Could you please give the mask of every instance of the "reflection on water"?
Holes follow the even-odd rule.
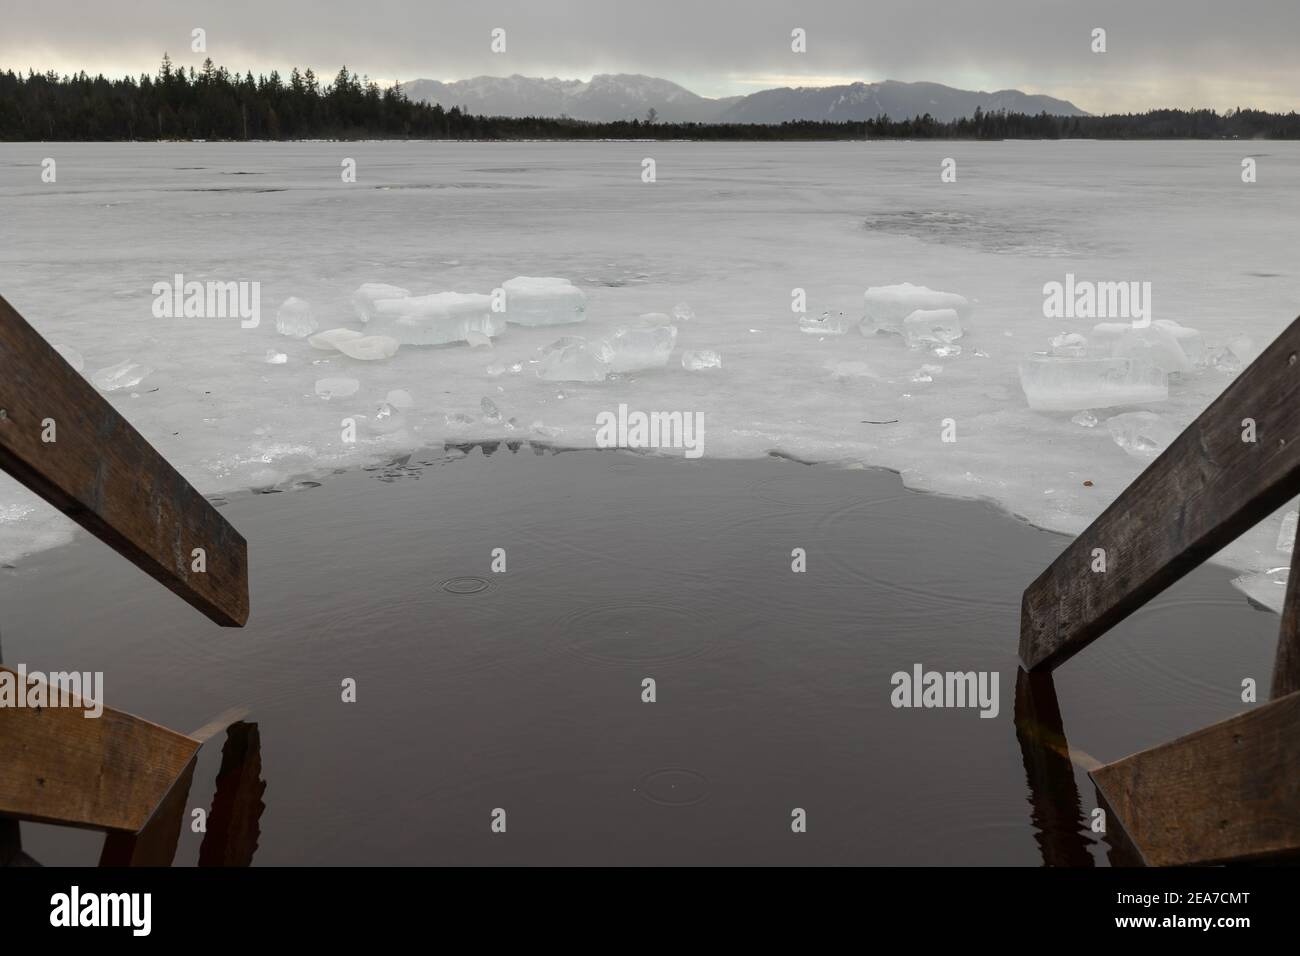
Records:
[[[174,862],[189,865],[306,864],[999,864],[1083,866],[1123,862],[1113,840],[1090,831],[1097,798],[1085,770],[1232,715],[1243,675],[1268,679],[1277,620],[1250,610],[1218,568],[1198,570],[1044,681],[1018,676],[1019,593],[1066,544],[981,504],[904,492],[897,475],[781,461],[697,461],[551,449],[526,443],[461,443],[283,494],[230,496],[222,511],[249,539],[253,617],[244,631],[219,629],[88,538],[0,574],[7,658],[39,669],[103,670],[108,704],[170,727],[189,728],[237,704],[257,721],[230,724],[222,749],[203,747],[193,780],[217,783],[205,834],[181,826]],[[890,675],[917,665],[943,671],[997,671],[1003,698],[995,720],[968,709],[894,709]],[[89,863],[95,857],[51,828],[24,828],[24,849],[44,863]],[[196,783],[185,803],[185,821],[210,793]],[[508,811],[508,832],[492,832],[491,813]],[[805,811],[807,832],[791,832],[794,809]],[[345,679],[356,681],[356,702],[340,699]],[[791,570],[796,548],[806,553],[806,572]],[[493,572],[495,550],[505,551],[507,572]]]
[[[260,831],[260,821],[265,808],[262,798],[267,786],[261,778],[261,745],[258,724],[239,721],[229,727],[223,748],[214,796],[198,858],[198,866],[250,866],[257,848]]]

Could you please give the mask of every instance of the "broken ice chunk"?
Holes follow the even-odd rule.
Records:
[[[382,300],[409,297],[410,293],[405,289],[391,285],[379,283],[364,283],[352,295],[352,303],[359,317],[363,322],[367,322],[374,316],[376,303]]]
[[[559,438],[563,430],[545,425],[541,420],[537,420],[531,423],[530,428],[532,432],[540,437],[550,439]]]
[[[347,328],[334,328],[308,337],[309,344],[314,348],[326,351],[333,351],[339,348],[338,343],[351,339],[358,339],[364,337],[365,333]]]
[[[1294,511],[1289,511],[1283,517],[1276,545],[1278,551],[1287,554],[1293,553],[1297,535],[1297,524],[1300,517],[1300,512]]]
[[[624,327],[617,330],[608,340],[609,356],[608,360],[610,371],[617,373],[624,373],[665,367],[674,348],[677,331],[675,326],[667,325],[647,328]]]
[[[1096,427],[1099,421],[1096,415],[1090,410],[1083,410],[1072,417],[1071,421],[1075,424],[1088,428]]]
[[[386,397],[385,402],[397,409],[405,409],[413,407],[414,403],[414,399],[408,391],[401,389],[390,390]]]
[[[868,288],[864,294],[864,315],[860,328],[864,335],[882,331],[902,334],[904,319],[917,310],[951,309],[956,311],[962,320],[968,320],[973,309],[969,300],[957,294],[938,291],[908,283]]]
[[[830,371],[832,379],[838,382],[843,382],[858,378],[878,378],[873,370],[866,362],[855,360],[846,360],[829,364],[825,367]]]
[[[949,344],[962,337],[962,329],[957,310],[950,308],[940,309],[917,309],[903,319],[903,332],[906,343],[910,348],[917,348]]]
[[[673,346],[677,341],[677,325],[654,325],[649,328],[636,328],[628,326],[618,329],[606,340],[608,349],[608,362],[611,372],[640,372],[646,369],[666,367]]]
[[[586,295],[568,280],[562,278],[521,276],[505,281],[502,287],[505,294],[505,317],[510,323],[527,326],[545,326],[581,322],[585,320]]]
[[[264,361],[268,364],[274,364],[276,365],[287,364],[288,360],[287,354],[274,349],[270,349],[265,352]]]
[[[391,358],[398,350],[400,346],[397,340],[391,337],[382,335],[372,335],[353,338],[346,338],[339,340],[336,344],[339,351],[351,358],[366,361],[377,361]]]
[[[481,399],[480,406],[485,420],[492,423],[496,423],[501,421],[502,415],[498,407],[492,399],[486,396]]]
[[[1178,436],[1180,430],[1162,416],[1148,411],[1122,413],[1107,419],[1106,425],[1116,443],[1129,455],[1143,459],[1154,459]]]
[[[318,327],[317,322],[313,317],[310,305],[305,301],[296,297],[290,297],[281,304],[276,315],[276,328],[279,333],[293,338],[304,338],[315,332]]]
[[[85,362],[83,356],[75,349],[69,346],[59,344],[52,346],[76,372],[82,372],[85,366]]]
[[[1053,337],[1049,351],[1051,355],[1080,357],[1086,354],[1088,342],[1086,338],[1078,333],[1064,333]]]
[[[471,330],[466,334],[466,340],[471,348],[479,348],[481,347],[492,348],[492,342],[490,337],[477,331]]]
[[[681,362],[683,369],[694,371],[722,367],[722,359],[718,352],[710,350],[683,351]]]
[[[1225,347],[1214,356],[1213,363],[1216,370],[1235,373],[1240,371],[1253,361],[1257,354],[1253,341],[1249,336],[1241,335],[1235,337],[1227,343]]]
[[[1198,330],[1183,326],[1173,320],[1162,319],[1153,321],[1154,326],[1165,330],[1175,338],[1182,349],[1187,360],[1193,368],[1201,368],[1207,365],[1207,354],[1203,338]]]
[[[430,295],[387,299],[376,302],[370,324],[370,331],[394,338],[402,345],[437,345],[467,341],[471,331],[490,336],[500,335],[505,329],[504,317],[491,311],[491,297],[487,295],[444,292]]]
[[[1165,401],[1168,397],[1168,381],[1164,371],[1145,361],[1128,358],[1079,358],[1039,354],[1028,355],[1019,365],[1020,382],[1031,409],[1039,411],[1072,411]]]
[[[340,398],[352,396],[359,390],[360,384],[356,379],[345,377],[331,377],[317,380],[315,384],[315,391],[318,396],[327,400],[335,398]]]
[[[152,368],[133,363],[129,359],[122,362],[95,372],[91,380],[94,385],[103,391],[108,392],[135,387],[146,377],[153,372]]]
[[[666,313],[658,312],[651,312],[638,315],[637,324],[644,327],[653,327],[668,326],[672,325],[673,321],[672,317]]]
[[[372,431],[382,434],[390,434],[399,430],[404,426],[404,417],[401,411],[389,403],[385,402],[379,405],[370,425]]]
[[[537,376],[546,381],[573,382],[603,382],[609,371],[608,358],[610,353],[604,342],[590,342],[580,337],[564,337],[544,349],[536,370]]]
[[[1094,327],[1090,340],[1094,354],[1145,360],[1168,373],[1187,373],[1193,371],[1194,366],[1179,337],[1168,324],[1153,323],[1149,326],[1136,328],[1130,323],[1100,323]],[[1185,329],[1186,333],[1199,337],[1195,330]],[[1189,348],[1195,348],[1189,337]]]
[[[678,303],[673,307],[672,314],[674,320],[683,322],[692,320],[695,316],[694,310],[687,303]]]
[[[444,417],[445,422],[448,426],[456,428],[462,428],[474,424],[474,420],[468,415],[464,413],[447,413]]]
[[[806,315],[801,315],[799,319],[799,327],[801,332],[820,335],[841,335],[847,332],[850,324],[842,313],[823,312],[820,318],[816,318]]]

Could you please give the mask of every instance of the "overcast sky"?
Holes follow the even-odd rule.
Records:
[[[323,77],[344,65],[381,81],[513,74],[587,78],[599,72],[642,72],[675,81],[703,95],[722,96],[782,85],[821,85],[858,80],[929,80],[965,88],[1015,88],[1067,98],[1090,112],[1137,110],[1158,106],[1248,106],[1285,111],[1300,108],[1300,0],[798,0],[217,0],[0,0],[0,67],[131,75],[155,70],[164,50],[178,63],[198,64],[204,57],[189,50],[192,28],[207,30],[207,56],[235,71],[312,66]],[[807,31],[807,53],[791,53],[789,32],[797,26]],[[1108,52],[1091,53],[1091,31],[1106,28]],[[506,29],[506,53],[490,52],[490,30]]]

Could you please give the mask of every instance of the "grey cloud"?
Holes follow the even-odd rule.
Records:
[[[152,73],[164,49],[183,64],[202,59],[189,52],[189,30],[198,25],[208,30],[209,56],[232,69],[260,71],[300,64],[328,76],[342,64],[377,78],[460,78],[482,74],[587,76],[594,72],[642,72],[680,81],[708,93],[747,92],[746,77],[824,76],[938,81],[961,86],[1012,87],[1070,97],[1088,109],[1140,108],[1142,98],[1165,97],[1169,105],[1187,105],[1209,96],[1214,106],[1232,105],[1238,91],[1274,109],[1300,100],[1300,69],[1293,65],[1293,39],[1300,31],[1300,5],[1293,0],[1247,0],[1241,3],[1029,0],[872,0],[634,2],[630,0],[515,0],[453,3],[410,0],[261,0],[191,3],[162,0],[47,3],[6,1],[0,60],[5,67]],[[1100,56],[1089,52],[1089,31],[1098,25],[1108,31],[1109,53]],[[796,25],[808,30],[808,53],[791,53],[788,34]],[[489,52],[489,30],[505,27],[509,51],[502,56]]]

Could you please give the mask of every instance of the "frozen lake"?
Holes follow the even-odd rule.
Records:
[[[8,241],[0,251],[0,292],[51,341],[84,355],[86,375],[129,361],[150,374],[109,398],[200,489],[211,494],[277,485],[452,438],[539,437],[568,446],[591,446],[599,413],[629,407],[703,414],[708,458],[759,457],[773,450],[810,460],[878,465],[898,470],[908,487],[989,500],[1045,529],[1078,532],[1146,465],[1114,442],[1104,419],[1125,409],[1099,409],[1095,428],[1029,409],[1016,376],[1019,361],[1065,331],[1089,332],[1092,322],[1043,318],[1043,285],[1071,274],[1095,281],[1150,281],[1154,316],[1199,329],[1212,352],[1244,334],[1261,348],[1296,315],[1300,292],[1292,241],[1300,212],[1300,145],[1288,143],[932,143],[799,144],[588,143],[20,144],[0,151],[0,193]],[[588,295],[585,326],[510,330],[491,348],[404,348],[386,362],[361,362],[276,334],[274,309],[290,295],[309,301],[321,328],[359,327],[348,297],[363,282],[391,283],[414,292],[489,292],[514,275],[567,276]],[[890,337],[803,335],[791,310],[792,289],[806,290],[808,312],[860,317],[865,287],[910,281],[977,300],[958,354],[940,358]],[[561,386],[533,375],[539,349],[564,334],[603,336],[645,312],[670,312],[678,302],[693,308],[667,369]],[[155,319],[152,286],[177,274],[191,280],[260,282],[262,324],[246,329],[235,319]],[[6,480],[0,487],[0,562],[67,540],[73,526]],[[1277,515],[1220,557],[1251,575],[1251,592],[1266,604],[1281,601]],[[1172,381],[1168,400],[1148,407],[1175,430],[1189,422],[1228,382],[1232,371],[1210,367]],[[718,351],[723,368],[687,372],[678,361],[682,349]],[[319,398],[317,380],[342,377],[359,382],[351,397]],[[394,417],[376,415],[391,390],[408,391],[413,404]],[[1258,160],[1258,183],[1240,181],[1245,156]],[[957,160],[957,182],[939,181],[946,156]],[[911,570],[920,586],[936,584],[924,562]],[[355,443],[340,438],[343,418],[359,423]],[[41,182],[41,163],[57,162],[57,182]],[[343,160],[356,160],[357,182],[341,181]],[[656,160],[657,182],[641,181],[646,157]],[[484,397],[501,409],[501,421],[484,420]],[[942,441],[943,420],[954,420],[956,442]],[[268,350],[285,354],[285,364],[266,364]]]
[[[993,506],[907,492],[895,474],[776,461],[687,461],[615,452],[566,452],[500,447],[424,451],[395,464],[333,476],[300,493],[233,496],[221,511],[249,537],[252,618],[242,631],[216,627],[95,540],[42,552],[0,577],[4,662],[37,670],[101,670],[107,704],[188,733],[235,706],[260,730],[261,828],[252,862],[262,864],[679,864],[1106,865],[1113,849],[1089,828],[1098,798],[1080,760],[1114,760],[1240,713],[1243,677],[1267,686],[1276,644],[1277,618],[1248,608],[1222,568],[1199,568],[1068,663],[1053,678],[1063,727],[1032,724],[1055,709],[1017,687],[1020,591],[1060,551],[1062,539],[1001,515]],[[892,674],[924,669],[997,674],[996,714],[969,708],[894,708]],[[92,864],[103,840],[98,833],[23,824],[23,848],[43,864]],[[209,808],[223,748],[220,735],[203,747],[187,808]],[[193,865],[204,839],[184,826],[176,864]],[[807,811],[807,833],[791,834],[792,808]],[[807,571],[791,573],[791,548],[806,549]],[[508,813],[505,837],[489,830],[496,807]],[[1052,732],[1066,736],[1076,762],[1050,746]],[[341,680],[356,679],[356,703],[341,702]],[[492,549],[506,550],[506,572],[490,571]],[[656,701],[643,702],[644,679],[656,681]]]

